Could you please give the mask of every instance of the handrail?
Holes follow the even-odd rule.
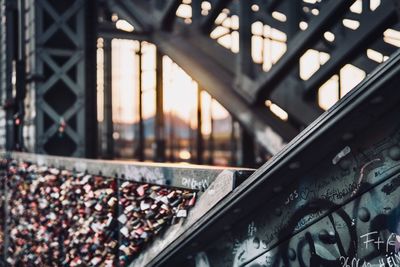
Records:
[[[237,188],[217,205],[192,228],[150,262],[150,266],[175,266],[193,263],[195,257],[204,258],[204,251],[208,249],[213,256],[213,264],[222,263],[227,266],[245,266],[258,265],[258,260],[265,262],[265,257],[274,259],[278,249],[277,246],[283,247],[282,254],[289,253],[285,249],[293,236],[315,223],[324,218],[329,222],[328,214],[342,206],[344,210],[351,201],[375,187],[386,186],[391,193],[393,187],[399,180],[394,175],[399,173],[400,149],[398,145],[400,133],[398,125],[400,96],[397,89],[400,82],[400,49],[341,100],[321,116],[296,137],[269,161],[256,171]],[[315,189],[311,194],[302,192],[307,200],[298,199],[301,190],[305,185]],[[380,205],[387,204],[389,209],[397,209],[394,199],[391,203],[376,203]],[[341,199],[336,202],[331,201],[331,194]],[[370,181],[366,183],[362,178],[367,176],[367,169]],[[282,266],[271,262],[269,266]],[[370,217],[362,215],[362,221]],[[295,218],[299,224],[292,224]],[[353,238],[351,242],[359,242]],[[221,236],[216,240],[215,235]],[[232,240],[238,241],[233,245]],[[335,186],[339,188],[337,194]],[[259,236],[254,236],[257,231]]]
[[[5,220],[3,224],[4,235],[3,262],[12,265],[31,257],[43,265],[43,259],[56,259],[57,255],[64,260],[58,264],[72,266],[81,262],[91,265],[96,265],[102,262],[124,267],[142,251],[152,237],[152,242],[160,242],[158,237],[161,233],[164,246],[172,242],[192,226],[216,204],[234,189],[236,184],[252,173],[251,169],[209,167],[174,164],[152,164],[136,162],[110,161],[70,158],[14,152],[8,153],[2,152],[3,158],[8,158],[7,173],[0,175],[4,200],[2,201]],[[46,252],[47,243],[59,254],[55,255]],[[34,232],[41,232],[47,239],[44,243]],[[48,227],[48,223],[54,224],[54,228]],[[33,236],[20,237],[28,233]],[[92,251],[93,245],[100,247]]]
[[[155,184],[183,188],[198,190],[203,193],[211,184],[223,171],[232,173],[232,177],[235,181],[236,185],[240,183],[251,174],[254,170],[246,168],[226,167],[222,167],[176,163],[160,163],[142,162],[126,160],[106,160],[90,159],[67,157],[55,156],[17,152],[0,152],[0,154],[7,155],[14,159],[25,160],[36,163],[40,165],[45,164],[49,166],[59,167],[80,172],[87,172],[93,174],[100,174],[106,176],[110,176],[125,180],[150,183]]]

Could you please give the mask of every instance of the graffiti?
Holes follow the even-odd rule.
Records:
[[[386,248],[385,251],[386,253],[390,253],[390,247],[394,246],[392,247],[398,248],[398,240],[400,240],[400,236],[395,233],[391,233],[387,239],[385,240],[380,237],[378,231],[372,231],[374,232],[369,232],[365,234],[360,236],[360,238],[366,249],[368,249],[371,244],[375,244],[380,251],[382,245]]]
[[[285,202],[285,205],[289,205],[292,202],[296,200],[306,200],[308,199],[311,192],[311,190],[307,187],[306,187],[298,190],[297,189],[290,193]]]
[[[340,258],[340,262],[342,267],[370,267],[374,266],[385,267],[395,267],[400,265],[400,254],[398,253],[391,253],[385,255],[387,256],[377,259],[377,263],[372,263],[362,259],[358,258],[353,258],[341,256]]]
[[[135,165],[126,165],[124,168],[124,172],[125,176],[128,180],[132,179],[133,180],[141,181],[144,180],[149,183],[160,184],[166,184],[166,179],[163,174],[160,168],[150,169],[152,168],[133,166]]]
[[[399,175],[390,183],[384,186],[381,191],[387,195],[389,195],[395,191],[399,186],[400,188],[400,175]]]
[[[195,259],[195,266],[198,267],[210,267],[210,264],[206,253],[202,252],[200,252],[196,254]]]
[[[311,190],[309,186],[301,186],[287,194],[284,203],[286,207],[293,202],[301,200],[296,207],[295,211],[289,218],[284,216],[271,229],[267,235],[263,235],[259,232],[252,239],[249,235],[246,240],[236,242],[236,248],[233,254],[234,258],[232,266],[242,266],[257,263],[253,266],[298,266],[304,267],[315,266],[349,266],[353,267],[374,266],[379,266],[380,262],[384,262],[385,266],[398,266],[397,255],[399,245],[396,233],[388,234],[386,222],[393,219],[389,218],[397,208],[391,206],[382,199],[376,186],[366,180],[369,174],[374,173],[374,168],[381,167],[373,163],[381,163],[381,160],[372,160],[360,166],[358,174],[354,174],[355,180],[350,183],[341,183],[341,187],[333,187],[327,183],[328,178],[320,181]],[[337,201],[345,201],[353,196],[355,191],[366,192],[342,208]],[[269,249],[275,240],[287,240],[290,238],[288,242],[279,246],[275,253]],[[374,212],[362,206],[373,199],[377,202],[369,207],[375,207]],[[395,178],[383,183],[383,188],[387,188],[397,182]],[[357,235],[358,229],[367,229],[367,224],[372,231]],[[253,221],[248,225],[248,229],[257,228],[258,224]],[[340,181],[337,175],[332,175],[336,181]],[[325,218],[316,223],[319,218]],[[319,194],[320,198],[314,198]],[[368,248],[364,247],[367,242]]]
[[[348,257],[340,256],[340,263],[342,267],[370,267],[372,263],[366,262],[358,258],[352,258]]]
[[[322,196],[322,198],[328,200],[333,201],[340,200],[348,196],[349,194],[354,192],[359,186],[357,182],[355,182],[348,184],[345,188],[341,189],[333,188],[328,188]]]
[[[253,236],[254,236],[257,230],[256,226],[255,226],[254,222],[251,222],[248,226],[248,236],[252,237]]]
[[[187,178],[183,177],[182,180],[182,184],[184,187],[188,187],[192,189],[205,189],[209,187],[209,183],[208,179],[203,179]]]
[[[366,171],[368,167],[377,162],[379,162],[382,160],[378,158],[377,158],[364,164],[361,168],[359,178],[357,183],[357,187],[353,190],[352,195],[352,196],[356,194],[360,187],[363,181],[365,174]]]
[[[202,250],[208,255],[211,266],[264,267],[345,267],[400,266],[400,162],[389,153],[391,148],[400,141],[400,130],[393,127],[392,120],[379,122],[379,134],[361,132],[358,137],[347,143],[345,148],[338,154],[329,154],[307,170],[300,171],[284,183],[284,176],[279,177],[282,181],[279,193],[259,197],[259,204],[246,211],[246,215],[230,226],[229,235],[233,237],[230,244],[228,239],[220,238]],[[222,244],[223,249],[219,249],[218,254],[212,252]],[[385,131],[390,134],[382,135]]]

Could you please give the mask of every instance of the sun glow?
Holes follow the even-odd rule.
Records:
[[[136,123],[139,119],[138,113],[139,109],[139,41],[113,39],[112,44],[112,86],[113,122],[118,123],[129,124]],[[197,99],[198,84],[181,68],[168,57],[164,56],[162,60],[163,68],[163,97],[164,113],[168,115],[172,113],[191,125],[196,125]],[[142,83],[143,119],[154,117],[156,108],[155,104],[156,84],[156,47],[152,44],[145,42],[141,42],[142,64],[142,71],[141,73]],[[210,133],[211,123],[209,117],[212,115],[214,119],[220,119],[225,118],[230,115],[218,102],[214,100],[204,91],[202,97],[203,123],[202,130],[204,134]],[[103,71],[101,70],[103,66],[103,51],[99,47],[98,56],[98,75],[99,79],[98,86],[99,121],[103,120]]]

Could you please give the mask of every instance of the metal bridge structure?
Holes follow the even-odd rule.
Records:
[[[111,60],[111,39],[124,39],[155,44],[157,50],[156,63],[154,161],[166,161],[165,113],[163,109],[162,56],[168,56],[198,83],[200,89],[206,91],[226,109],[241,128],[241,166],[255,166],[255,143],[273,157],[258,169],[236,179],[236,168],[227,177],[215,171],[185,223],[168,228],[161,238],[156,238],[139,254],[128,261],[133,266],[375,266],[396,266],[400,264],[399,195],[399,92],[400,2],[396,0],[250,0],[65,0],[0,0],[0,98],[3,108],[0,112],[0,148],[13,152],[8,156],[59,167],[66,165],[59,160],[35,154],[49,154],[73,157],[72,161],[80,162],[79,157],[94,158],[113,158],[113,140]],[[105,153],[99,150],[96,87],[96,47],[101,37],[104,53],[104,103]],[[162,166],[174,186],[194,190],[182,183],[179,166]],[[91,172],[105,172],[110,163],[95,161],[81,165],[69,162],[71,168],[97,166]],[[209,173],[198,166],[184,175],[200,179]],[[202,155],[204,148],[200,126],[197,134],[196,153]],[[144,160],[143,130],[139,135],[138,159]],[[117,20],[123,20],[133,27],[127,32],[117,27]],[[335,102],[324,103],[322,97],[328,90]],[[129,176],[129,168],[118,167],[118,174]],[[3,212],[8,213],[8,199],[2,196]],[[346,75],[354,76],[354,84],[346,84]],[[6,237],[9,225],[6,219],[2,224]],[[14,151],[30,151],[36,155],[20,154]],[[197,157],[197,164],[206,161]],[[140,94],[140,105],[145,105]]]
[[[398,1],[225,1],[171,1],[116,0],[112,1],[64,1],[60,3],[44,0],[27,2],[2,0],[1,64],[2,98],[5,109],[2,121],[4,125],[3,145],[21,150],[27,148],[38,153],[98,157],[96,138],[96,74],[94,70],[96,39],[101,37],[107,40],[118,38],[151,42],[157,46],[158,56],[167,55],[192,77],[198,84],[227,109],[244,130],[243,138],[244,148],[252,149],[251,143],[255,141],[272,155],[279,151],[282,147],[323,112],[318,98],[323,86],[332,79],[336,81],[337,99],[350,89],[341,82],[347,66],[353,67],[366,76],[398,48]],[[155,158],[163,158],[164,143],[162,102],[158,101],[156,140],[158,154]],[[135,27],[131,33],[116,28],[112,15],[125,20]],[[301,62],[308,59],[309,54],[316,56],[320,64],[305,68]],[[56,139],[57,128],[65,126],[65,139]],[[285,118],[280,118],[273,111],[277,105],[287,114]],[[108,74],[112,64],[106,60],[104,70]],[[224,46],[224,38],[231,38],[231,47]],[[157,95],[162,96],[162,84],[157,85]],[[105,108],[105,118],[111,118],[109,109]],[[105,81],[106,93],[112,83]],[[242,151],[250,159],[252,152]],[[257,43],[261,46],[256,50],[252,47]],[[106,59],[110,51],[105,49]],[[106,96],[106,105],[111,98]],[[57,146],[61,151],[53,151]],[[158,81],[163,80],[160,73]]]

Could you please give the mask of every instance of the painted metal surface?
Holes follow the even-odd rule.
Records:
[[[35,120],[35,136],[30,137],[35,139],[35,152],[57,155],[93,157],[95,154],[90,146],[96,138],[95,129],[92,122],[97,117],[92,114],[94,99],[90,99],[95,93],[95,81],[93,84],[95,73],[93,69],[87,70],[95,64],[95,37],[92,37],[94,29],[90,18],[96,16],[87,16],[88,11],[95,12],[95,5],[90,1],[53,2],[45,0],[39,1],[29,1],[27,7],[30,13],[26,15],[30,18],[27,28],[29,42],[28,51],[28,67],[30,75],[39,79],[33,79],[29,86],[31,92],[30,99],[35,107],[35,116],[30,119]]]
[[[106,1],[108,8],[137,27],[136,35],[140,41],[142,33],[147,32],[150,39],[162,52],[176,62],[208,92],[225,107],[240,124],[250,132],[258,143],[272,154],[276,153],[301,130],[317,118],[323,111],[317,98],[319,90],[332,76],[340,74],[343,67],[349,64],[369,74],[383,61],[373,60],[367,55],[366,50],[371,49],[389,57],[399,46],[390,44],[385,36],[388,29],[399,31],[398,1],[379,1],[374,4],[370,1],[294,1],[269,1],[209,0],[202,5],[203,1],[148,1],[110,0]],[[253,56],[270,58],[269,51],[251,49],[251,43],[258,43],[256,37],[266,36],[265,27],[281,33],[284,38],[284,51],[281,57],[273,61],[271,68],[266,71],[261,64],[255,62]],[[216,39],[210,38],[210,33],[219,28],[216,18],[225,16],[229,25],[231,17],[239,18],[239,26],[234,30],[239,48],[235,53],[219,44]],[[309,79],[302,79],[300,73],[309,67],[300,66],[301,59],[309,52],[323,53],[328,57],[327,62],[319,64]],[[270,100],[288,113],[288,120],[283,121],[275,116],[265,105],[265,100]],[[191,11],[190,19],[182,21],[179,17],[173,17],[173,10],[179,10],[179,2]],[[257,24],[264,33],[254,34]],[[344,23],[352,20],[355,26],[347,27]],[[326,33],[331,34],[334,39],[325,38]]]
[[[253,209],[251,215],[234,224],[233,228],[215,242],[219,245],[208,247],[205,251],[211,266],[338,266],[346,261],[350,265],[354,258],[361,265],[367,262],[375,265],[398,252],[394,250],[400,243],[396,241],[399,234],[399,211],[400,151],[399,143],[400,139],[399,124],[392,125],[392,118],[386,118],[384,122],[380,121],[370,127],[379,129],[380,133],[367,133],[338,152],[337,157],[326,157],[311,170],[299,176],[293,177],[293,182],[288,185],[270,201],[260,200],[263,204]],[[398,111],[392,116],[400,116]],[[382,135],[383,131],[389,135]]]
[[[27,196],[26,192],[41,192],[34,201],[41,203],[51,195],[46,195],[44,188],[56,188],[54,180],[63,187],[62,194],[73,198],[84,191],[90,195],[91,190],[88,181],[93,178],[98,182],[103,181],[100,185],[114,192],[106,198],[111,201],[98,201],[103,204],[118,203],[118,208],[110,210],[113,224],[107,223],[107,235],[112,236],[113,249],[107,252],[107,262],[119,260],[116,266],[126,266],[133,259],[129,266],[146,266],[164,249],[177,241],[178,237],[184,236],[188,230],[198,224],[200,219],[219,202],[234,190],[236,186],[251,174],[253,170],[247,169],[223,168],[176,164],[162,164],[115,161],[93,160],[13,152],[1,152],[1,159],[9,158],[15,160],[13,166],[24,166],[23,162],[28,162],[36,167],[14,172],[15,168],[5,175],[5,161],[2,161],[0,177],[0,187],[3,193],[0,203],[0,213],[6,214],[1,218],[9,218],[0,222],[0,248],[5,251],[0,261],[4,260],[4,264],[9,265],[19,264],[19,260],[28,263],[29,259],[44,260],[53,257],[44,253],[31,251],[29,246],[22,248],[21,255],[25,255],[23,259],[18,257],[20,249],[15,249],[24,239],[17,240],[15,236],[17,229],[24,233],[28,213],[24,212],[24,219],[15,216],[17,211],[24,210],[24,205],[29,205],[31,196]],[[134,195],[141,202],[139,210],[153,197],[157,190],[169,190],[173,192],[164,198],[171,198],[171,205],[176,208],[175,201],[172,194],[182,194],[194,193],[192,200],[183,202],[194,208],[179,216],[179,211],[162,231],[151,232],[155,225],[155,221],[149,229],[143,226],[155,238],[144,238],[148,245],[143,245],[139,237],[133,241],[124,237],[134,235],[135,231],[131,229],[133,225],[133,221],[137,222],[138,211],[131,212],[133,206],[137,205]],[[87,253],[79,254],[72,250],[62,256],[63,264],[73,257],[75,262],[81,257],[87,261],[93,262],[98,261],[98,257],[88,258]],[[54,229],[43,226],[47,229],[46,235],[50,243],[57,243],[58,238],[68,240],[72,237],[60,237]],[[90,208],[85,211],[84,218],[97,222],[103,215],[92,212]],[[68,229],[75,229],[84,232],[86,223],[81,224],[71,221]],[[53,214],[61,210],[52,206],[40,211]],[[36,168],[38,172],[30,176],[25,180],[20,180],[23,175]],[[57,176],[48,175],[40,176],[42,171],[61,174],[60,178],[48,178]],[[93,199],[84,203],[100,212],[102,208],[88,204]],[[79,213],[77,208],[71,205],[67,207],[72,212]],[[67,191],[68,186],[72,184],[76,185],[74,190]],[[148,249],[144,252],[139,251],[139,245]],[[34,239],[27,238],[26,243],[35,242]],[[87,195],[83,194],[81,200],[86,199]],[[42,190],[36,190],[39,183]],[[26,228],[36,227],[37,223]],[[22,188],[31,188],[28,190],[19,190]],[[182,217],[188,217],[184,220],[178,220]],[[68,247],[64,242],[64,251]],[[108,211],[106,204],[104,211]],[[57,200],[55,205],[61,203]],[[127,250],[133,246],[133,250]],[[77,242],[84,240],[80,238]]]
[[[280,153],[258,170],[215,208],[212,214],[204,218],[204,225],[195,229],[175,247],[166,250],[151,264],[156,266],[304,266],[398,266],[400,262],[399,198],[400,164],[400,95],[397,90],[400,79],[400,55],[398,52],[394,57],[367,79],[341,102],[306,129]]]
[[[0,97],[3,109],[1,122],[3,131],[3,142],[2,146],[6,149],[13,149],[15,144],[14,131],[14,114],[13,95],[12,72],[12,62],[15,51],[15,31],[16,33],[15,24],[15,12],[16,1],[2,0],[0,3],[0,55],[0,90],[1,97]]]
[[[95,160],[79,158],[62,157],[16,152],[8,153],[13,158],[19,160],[25,160],[36,163],[39,165],[45,164],[49,166],[60,167],[70,170],[75,170],[79,172],[87,172],[93,174],[101,174],[107,176],[111,176],[120,178],[124,180],[133,181],[184,188],[199,190],[200,192],[204,192],[220,174],[228,175],[233,181],[235,186],[251,174],[254,170],[241,168],[228,168],[192,165],[186,164],[176,164],[148,163],[128,161],[104,160]]]

